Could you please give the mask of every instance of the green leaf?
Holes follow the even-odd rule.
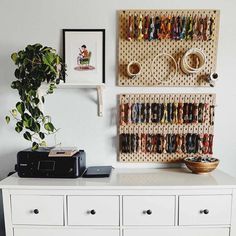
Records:
[[[31,97],[36,97],[37,91],[31,89],[28,93],[28,95],[33,96]]]
[[[21,121],[19,121],[15,124],[18,126],[23,128],[23,122]]]
[[[16,89],[18,89],[18,91],[21,86],[21,82],[19,81],[13,81],[11,84],[11,88]]]
[[[52,132],[56,129],[55,128],[52,123],[49,122],[45,124],[44,127],[47,131]]]
[[[18,54],[16,53],[12,53],[11,58],[14,62],[15,64],[18,58]]]
[[[59,65],[60,63],[60,57],[58,55],[56,58],[56,64]]]
[[[46,141],[42,141],[40,144],[41,147],[46,147],[47,146]]]
[[[32,127],[31,125],[32,131],[34,131],[35,133],[39,133],[40,129],[40,124],[36,122],[33,122]]]
[[[7,116],[5,118],[7,124],[9,124],[10,120],[10,118],[11,117]]]
[[[25,113],[21,116],[23,121],[27,121],[32,117],[27,113]]]
[[[41,113],[40,109],[37,107],[35,107],[32,111],[31,113],[34,118],[37,119],[40,117]]]
[[[19,133],[23,130],[23,122],[22,121],[18,121],[16,124],[15,131]]]
[[[18,126],[16,126],[15,129],[16,132],[20,133],[23,129],[22,127]]]
[[[37,97],[32,100],[36,105],[38,105],[40,101],[39,98],[38,99]]]
[[[45,138],[45,134],[43,132],[39,132],[39,136],[42,140],[43,139]]]
[[[18,102],[16,105],[16,107],[18,111],[21,115],[24,113],[25,109],[24,103],[22,102]]]
[[[24,127],[29,128],[33,131],[32,128],[32,126],[34,122],[34,120],[29,114],[25,113],[22,115],[23,125]]]
[[[52,63],[54,59],[53,54],[49,52],[46,52],[48,53],[44,53],[46,54],[42,57],[43,63],[49,66],[51,66]]]
[[[23,134],[23,137],[27,140],[31,141],[32,139],[32,138],[31,134],[27,131]]]
[[[15,77],[19,79],[20,77],[20,70],[18,69],[16,69],[14,73]]]
[[[54,89],[57,88],[55,84],[56,83],[50,83],[50,89]]]
[[[11,113],[14,118],[16,118],[18,113],[17,114],[17,110],[16,109],[12,109]]]
[[[34,151],[38,149],[39,148],[39,144],[35,142],[33,142],[32,145],[32,150]]]

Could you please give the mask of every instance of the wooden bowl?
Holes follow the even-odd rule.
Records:
[[[203,174],[208,173],[214,170],[215,170],[219,163],[219,160],[214,158],[214,161],[210,162],[197,162],[190,159],[192,158],[186,158],[185,157],[184,162],[186,165],[193,173],[198,174]]]

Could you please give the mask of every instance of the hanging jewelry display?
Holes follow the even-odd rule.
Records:
[[[212,82],[209,79],[211,75],[216,73],[217,52],[220,11],[216,10],[123,10],[119,12],[119,53],[118,86],[212,86]]]
[[[213,153],[214,124],[215,104],[215,94],[122,94],[119,99],[120,103],[119,136],[119,160],[123,162],[177,162],[188,156],[198,156],[202,155],[211,157]]]

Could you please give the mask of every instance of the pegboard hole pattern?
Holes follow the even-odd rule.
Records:
[[[119,122],[119,135],[123,133],[133,133],[156,134],[156,133],[165,134],[171,133],[178,134],[184,134],[191,133],[202,134],[206,133],[214,135],[214,125],[211,125],[208,118],[205,123],[201,124],[155,124],[151,123],[133,124],[127,124],[121,125]],[[186,94],[121,94],[119,97],[119,101],[120,105],[128,103],[159,103],[167,102],[175,103],[173,102],[202,103],[206,103],[210,106],[215,106],[215,94],[207,94],[203,93],[195,94],[191,94]],[[189,156],[189,154],[181,153],[175,153],[171,154],[165,153],[160,154],[154,153],[123,153],[119,152],[119,156],[118,160],[122,162],[161,162],[166,163],[177,162],[181,162],[184,158]],[[191,156],[199,156],[199,154],[191,154]],[[206,116],[209,117],[209,114]]]
[[[209,74],[216,72],[217,51],[219,24],[219,11],[213,10],[125,10],[123,11],[119,11],[119,21],[120,25],[119,30],[119,56],[118,85],[121,86],[187,86],[193,87],[200,86],[210,86],[206,79]],[[157,16],[158,15],[174,15],[178,16],[197,15],[208,16],[208,20],[211,16],[214,19],[212,40],[208,41],[202,41],[198,40],[194,41],[179,40],[179,41],[167,39],[159,41],[127,41],[127,26],[128,18],[130,14]],[[186,75],[179,69],[176,77],[171,80],[165,79],[173,74],[173,66],[170,66],[165,57],[160,58],[161,60],[155,64],[152,77],[151,70],[152,61],[159,53],[167,53],[172,55],[178,63],[188,49],[192,48],[200,48],[206,55],[206,63],[202,71],[196,74]],[[127,65],[132,61],[138,61],[142,67],[142,73],[138,78],[134,79],[129,78],[126,71],[127,69]],[[159,78],[158,82],[155,78]]]

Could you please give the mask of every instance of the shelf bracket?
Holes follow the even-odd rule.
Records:
[[[96,87],[97,91],[98,107],[98,116],[101,117],[103,116],[103,86],[100,85]]]

